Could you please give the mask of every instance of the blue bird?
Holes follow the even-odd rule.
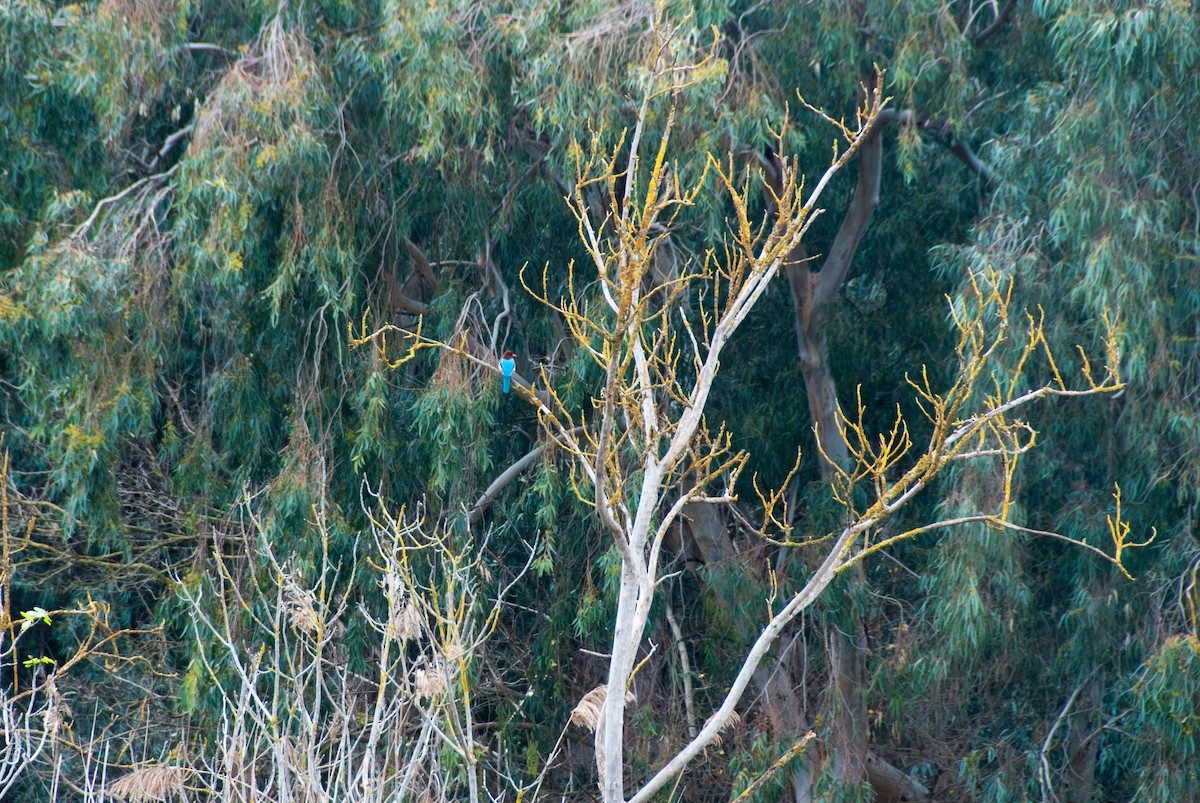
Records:
[[[515,367],[515,354],[510,350],[505,350],[502,355],[499,365],[501,370],[503,381],[502,389],[504,394],[509,394],[511,387],[511,382]]]

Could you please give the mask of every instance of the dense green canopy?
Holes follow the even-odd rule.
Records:
[[[730,801],[786,754],[790,763],[752,788],[752,799],[886,799],[894,791],[936,800],[1188,800],[1200,782],[1200,110],[1200,15],[1192,1],[788,2],[784,0],[386,0],[378,2],[215,0],[0,1],[0,448],[6,453],[4,547],[0,560],[0,702],[19,719],[0,740],[0,798],[94,800],[112,779],[154,766],[189,799],[319,799],[315,787],[422,800],[506,799],[597,800],[593,741],[577,703],[606,679],[622,557],[595,511],[584,477],[521,394],[501,394],[494,359],[512,348],[520,375],[585,422],[606,377],[540,293],[608,314],[570,197],[588,153],[627,149],[645,86],[686,63],[689,86],[651,105],[643,134],[652,155],[669,124],[673,179],[707,188],[673,222],[655,263],[668,283],[721,249],[734,213],[712,177],[709,154],[743,181],[754,216],[770,215],[779,159],[794,156],[812,182],[826,169],[836,129],[806,106],[848,120],[877,80],[890,102],[869,145],[831,183],[803,243],[812,261],[776,278],[723,354],[705,420],[750,454],[734,503],[695,513],[671,537],[625,729],[627,789],[638,789],[721,701],[775,594],[784,599],[810,577],[845,509],[832,500],[815,375],[873,432],[887,432],[899,409],[918,443],[931,437],[908,378],[948,386],[958,368],[951,311],[970,307],[976,277],[990,275],[1008,289],[1013,320],[1039,322],[1062,375],[1074,377],[1115,338],[1124,388],[1115,394],[1039,402],[1021,411],[1038,435],[1012,475],[1010,523],[1113,551],[1110,525],[1154,542],[1123,557],[1128,573],[1077,544],[975,522],[922,534],[875,554],[836,583],[772,650],[774,676],[738,704],[737,724],[685,770],[671,800]],[[933,519],[987,512],[1005,492],[1002,464],[957,464],[877,534],[886,538]],[[986,382],[1037,387],[1056,369],[1012,338],[998,346]],[[395,705],[414,707],[383,734],[369,728],[379,671],[392,661],[409,675]],[[791,538],[763,539],[757,485],[785,488]],[[397,334],[365,345],[360,336],[389,323],[450,344],[389,365],[413,343]],[[844,266],[831,301],[806,318],[801,280]],[[284,758],[312,787],[270,775],[280,733],[322,759]],[[694,291],[663,306],[694,325],[722,291]],[[371,755],[385,789],[337,775],[348,755]],[[261,719],[236,715],[239,691],[274,701]],[[461,693],[428,684],[446,664]],[[595,184],[579,202],[620,207]],[[707,515],[723,536],[721,551],[704,540]],[[812,728],[803,757],[787,751]]]

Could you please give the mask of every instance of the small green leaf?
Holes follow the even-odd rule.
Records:
[[[51,619],[49,613],[43,608],[39,607],[35,607],[28,611],[23,611],[22,616],[24,620],[21,626],[21,632],[24,632],[34,625],[40,619],[47,625],[51,625]]]
[[[27,659],[23,663],[24,668],[31,668],[36,665],[41,664],[55,665],[56,663],[55,659],[46,656],[36,657],[31,654],[27,654]]]

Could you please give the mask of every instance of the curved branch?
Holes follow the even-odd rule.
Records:
[[[880,190],[882,155],[882,130],[884,126],[881,121],[867,137],[860,149],[858,178],[854,195],[833,243],[819,273],[811,303],[816,310],[822,308],[835,296],[844,282],[857,249],[880,201]]]
[[[116,203],[134,191],[148,184],[168,178],[176,172],[178,164],[166,171],[145,177],[131,184],[123,190],[111,196],[106,197],[98,201],[89,217],[72,232],[70,239],[78,239],[86,233],[96,221],[105,207]]]
[[[469,524],[474,524],[480,519],[485,511],[498,496],[500,492],[530,466],[540,458],[544,450],[544,446],[539,445],[512,464],[491,483],[467,514],[466,519]]]
[[[994,183],[995,177],[991,170],[975,155],[966,142],[956,137],[951,140],[948,149],[971,170],[981,177],[985,183]]]
[[[492,482],[468,512],[466,516],[468,524],[473,524],[478,521],[486,510],[496,499],[501,491],[540,458],[545,449],[545,445],[539,445],[512,464]],[[577,434],[582,431],[583,427],[576,427],[568,431],[573,434]]]
[[[164,141],[164,143],[149,166],[150,171],[155,169],[169,154],[178,143],[187,136],[191,134],[194,128],[194,122],[168,136]]]
[[[1016,4],[1016,0],[1008,0],[1005,6],[998,14],[994,21],[978,33],[973,37],[973,44],[977,47],[985,42],[1000,30],[1000,29],[1012,14],[1015,9]]]
[[[439,287],[439,283],[433,269],[430,261],[422,249],[407,237],[403,237],[403,244],[410,256],[426,288],[435,292]]]

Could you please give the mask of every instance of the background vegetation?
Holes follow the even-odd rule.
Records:
[[[1200,547],[1195,530],[1200,472],[1200,23],[1193,2],[794,2],[710,0],[259,2],[255,0],[0,0],[0,427],[4,454],[0,796],[7,799],[592,800],[600,794],[585,694],[606,680],[621,561],[611,536],[572,485],[571,463],[519,395],[503,396],[494,370],[431,348],[392,369],[403,344],[354,348],[351,330],[391,322],[469,349],[484,362],[512,348],[522,373],[586,416],[605,379],[556,314],[525,291],[545,267],[550,295],[600,305],[599,284],[567,267],[588,258],[567,201],[588,146],[613,148],[637,121],[641,87],[661,51],[654,20],[670,21],[675,58],[703,66],[676,105],[670,155],[682,183],[699,179],[710,152],[746,181],[752,212],[767,214],[779,156],[793,155],[814,180],[828,164],[832,128],[796,98],[850,120],[879,66],[891,115],[877,127],[873,183],[867,145],[830,186],[804,243],[813,260],[777,277],[726,349],[707,415],[751,455],[734,504],[695,509],[670,539],[624,734],[629,788],[640,787],[722,700],[774,589],[794,593],[823,555],[797,543],[837,529],[841,513],[813,435],[823,378],[849,411],[861,397],[866,432],[886,431],[900,408],[919,442],[929,438],[906,375],[948,386],[957,367],[951,310],[972,303],[972,276],[998,275],[1014,319],[1037,318],[1064,374],[1079,375],[1079,352],[1103,355],[1112,320],[1124,389],[1108,396],[1040,402],[1026,411],[1039,443],[1012,475],[1010,522],[1108,549],[1118,486],[1123,521],[1153,544],[1124,557],[1133,579],[1079,546],[973,523],[919,536],[873,555],[788,630],[733,727],[683,774],[670,800],[790,799],[1191,800],[1200,786]],[[1003,468],[977,462],[952,469],[879,534],[992,508],[1003,493]],[[661,275],[698,264],[727,230],[730,205],[719,192],[704,192],[670,227]],[[762,539],[752,473],[763,487],[785,487],[792,540]],[[1023,387],[1030,369],[1016,344],[998,348],[991,378]],[[810,315],[802,282],[845,268],[830,300]],[[665,104],[644,134],[655,147],[666,125]],[[678,300],[693,315],[705,296]]]

